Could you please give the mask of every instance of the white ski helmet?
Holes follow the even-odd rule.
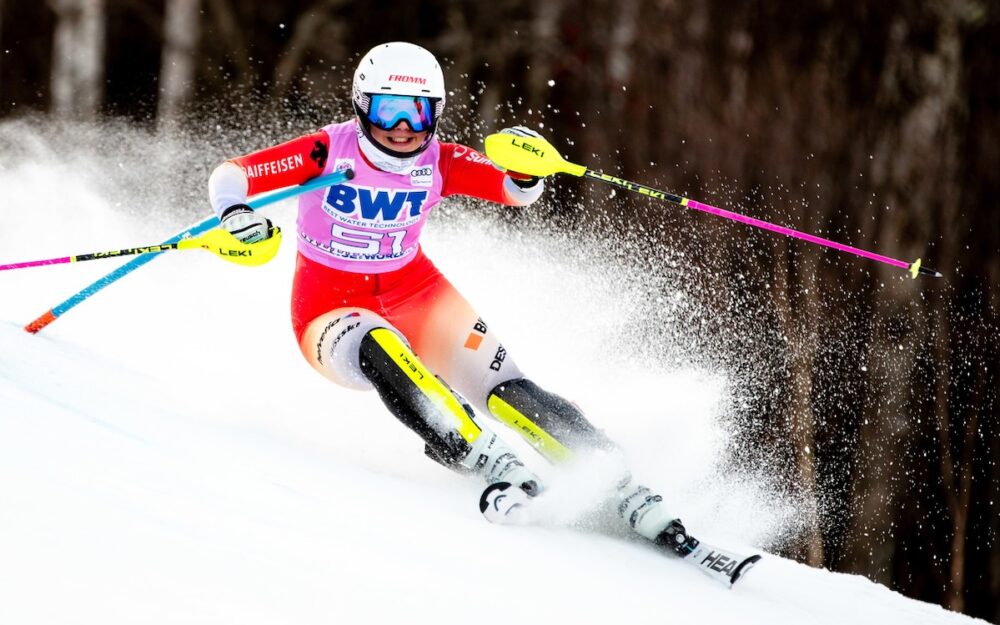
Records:
[[[445,90],[443,73],[434,55],[422,47],[406,42],[390,42],[373,47],[361,60],[355,72],[352,87],[353,104],[361,128],[371,143],[388,155],[399,158],[412,157],[426,149],[435,135],[438,121],[443,113],[445,101]],[[429,98],[434,110],[426,139],[416,152],[401,153],[382,145],[372,138],[369,118],[372,97],[381,94],[398,95]]]

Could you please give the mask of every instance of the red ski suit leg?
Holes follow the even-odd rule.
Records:
[[[507,358],[494,334],[488,330],[469,303],[422,252],[418,251],[417,257],[399,270],[377,274],[362,274],[339,271],[298,256],[292,296],[292,319],[297,338],[305,356],[316,366],[312,359],[313,346],[302,344],[307,329],[314,320],[333,310],[345,308],[366,309],[379,315],[405,336],[415,353],[435,374],[439,375],[475,405],[483,406],[492,387],[502,377],[510,379],[519,375],[516,365]]]

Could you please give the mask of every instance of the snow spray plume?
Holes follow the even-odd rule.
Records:
[[[767,359],[777,338],[765,327],[744,321],[736,333],[718,323],[711,274],[688,262],[684,252],[656,244],[664,238],[636,222],[596,225],[590,233],[551,227],[551,214],[567,207],[544,205],[533,211],[467,210],[474,202],[449,200],[438,207],[437,225],[428,230],[425,247],[456,284],[487,315],[521,365],[543,371],[554,387],[566,389],[610,436],[621,443],[637,478],[669,495],[670,505],[694,525],[755,544],[771,544],[799,531],[803,502],[782,486],[783,478],[764,469],[748,471],[731,462],[733,446],[740,444],[732,425],[766,399],[774,371]],[[21,146],[19,152],[4,152],[1,174],[5,189],[39,200],[21,224],[54,233],[48,244],[79,244],[83,225],[102,223],[98,238],[112,232],[155,237],[207,212],[203,186],[212,167],[226,158],[290,138],[325,122],[309,111],[299,119],[284,112],[271,117],[248,105],[240,122],[195,117],[165,135],[118,121],[89,125],[53,125],[43,119],[0,124],[0,140]],[[48,171],[39,184],[58,174],[63,189],[87,188],[88,216],[75,212],[62,195],[48,197],[41,186],[25,188],[24,169]],[[454,98],[451,121],[477,118]],[[4,247],[24,255],[40,253],[35,247]],[[453,131],[478,136],[482,130],[457,127]],[[81,219],[81,228],[58,232]],[[503,215],[522,215],[505,223]]]

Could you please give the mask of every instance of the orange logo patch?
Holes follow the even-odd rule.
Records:
[[[464,345],[465,348],[472,350],[478,350],[483,340],[483,336],[479,334],[474,333],[470,333]]]

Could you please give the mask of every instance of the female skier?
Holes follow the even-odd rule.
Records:
[[[572,404],[525,378],[496,335],[422,251],[418,239],[430,211],[444,196],[466,195],[506,205],[523,206],[533,203],[543,192],[543,180],[497,169],[484,155],[465,146],[440,141],[434,136],[445,107],[444,76],[432,53],[414,44],[395,42],[376,46],[362,58],[353,78],[354,119],[324,127],[317,132],[225,162],[216,168],[209,180],[210,201],[224,228],[246,244],[270,237],[270,221],[246,205],[248,195],[302,183],[317,176],[345,169],[354,170],[353,180],[300,196],[297,224],[297,258],[291,305],[292,324],[303,355],[316,370],[336,383],[356,389],[376,389],[389,411],[423,439],[427,456],[451,469],[477,474],[515,499],[536,495],[543,485],[502,439],[467,406],[462,397],[520,433],[551,462],[565,462],[580,451],[615,448]],[[665,509],[660,497],[625,477],[617,488],[618,513],[636,532],[685,556],[698,544]],[[523,127],[503,132],[539,136]]]

